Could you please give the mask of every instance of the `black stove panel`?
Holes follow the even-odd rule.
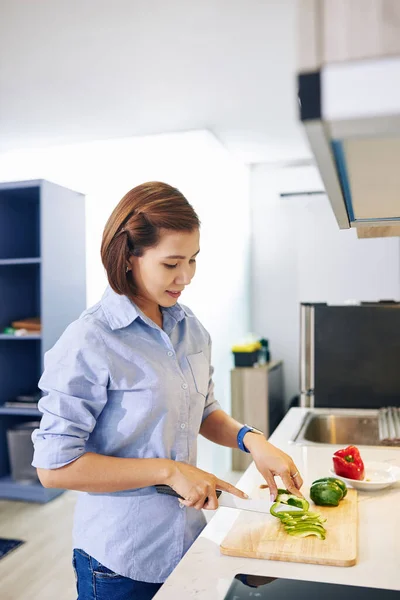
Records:
[[[339,600],[400,600],[400,592],[396,591],[371,588],[305,581],[277,578],[273,578],[242,574],[237,574],[231,585],[224,600]]]

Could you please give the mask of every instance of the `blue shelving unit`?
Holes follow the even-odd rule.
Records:
[[[19,408],[13,407],[5,407],[1,406],[0,409],[0,419],[2,415],[11,415],[24,416],[31,417],[35,419],[40,419],[41,415],[40,411],[35,408],[29,408],[23,407]]]
[[[0,262],[0,266],[13,265],[35,264],[40,264],[41,260],[40,258],[21,258],[19,259],[1,259]]]
[[[29,395],[38,391],[37,384],[43,369],[43,357],[45,352],[52,347],[68,324],[79,316],[86,306],[85,259],[85,204],[83,195],[44,180],[0,183],[0,331],[9,326],[12,321],[39,316],[41,320],[41,333],[21,337],[0,333],[0,498],[46,502],[60,494],[63,490],[49,490],[34,482],[30,484],[15,482],[11,477],[7,443],[7,429],[24,421],[40,420],[40,411],[30,408],[8,408],[3,405],[19,395]]]
[[[24,336],[19,337],[14,335],[8,334],[0,334],[0,340],[17,341],[23,341],[40,340],[42,335],[38,334],[31,334]]]
[[[15,500],[27,500],[33,502],[45,503],[53,499],[62,494],[64,490],[44,488],[39,482],[23,483],[16,482],[12,480],[11,476],[5,476],[0,479],[0,488],[3,498]]]

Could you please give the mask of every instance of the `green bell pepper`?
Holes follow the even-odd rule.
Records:
[[[344,481],[340,479],[332,477],[327,477],[319,479],[318,479],[314,481],[312,485],[316,483],[327,482],[335,483],[342,489],[343,493],[343,498],[345,498],[347,494],[347,487]]]
[[[340,501],[344,497],[342,489],[336,483],[332,482],[317,482],[312,485],[310,489],[310,497],[316,505],[327,506],[338,506]]]

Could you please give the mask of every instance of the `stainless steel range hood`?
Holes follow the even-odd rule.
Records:
[[[361,0],[298,0],[298,37],[299,41],[298,72],[300,116],[335,215],[340,228],[356,227],[360,236],[367,231],[378,234],[400,235],[400,2],[396,0],[377,0],[368,3]]]
[[[316,72],[299,75],[299,94],[301,118],[329,198],[340,228],[359,227],[398,226],[400,234],[400,58],[389,58],[384,60],[347,62],[340,64],[327,65]]]

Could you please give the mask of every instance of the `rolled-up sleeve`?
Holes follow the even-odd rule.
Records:
[[[221,409],[219,402],[215,399],[214,392],[214,383],[212,377],[214,372],[214,368],[211,364],[211,355],[212,345],[210,335],[209,337],[209,349],[208,347],[209,355],[209,360],[210,364],[209,369],[209,376],[208,393],[207,393],[205,405],[202,418],[202,423],[213,411]]]
[[[79,458],[85,451],[85,445],[107,401],[107,390],[109,378],[109,370],[107,366],[105,347],[100,334],[92,324],[88,324],[83,320],[78,320],[70,325],[52,349],[46,353],[43,374],[38,384],[44,394],[39,403],[39,409],[43,414],[39,428],[33,432],[34,455],[32,465],[38,468],[53,469],[61,467]]]

